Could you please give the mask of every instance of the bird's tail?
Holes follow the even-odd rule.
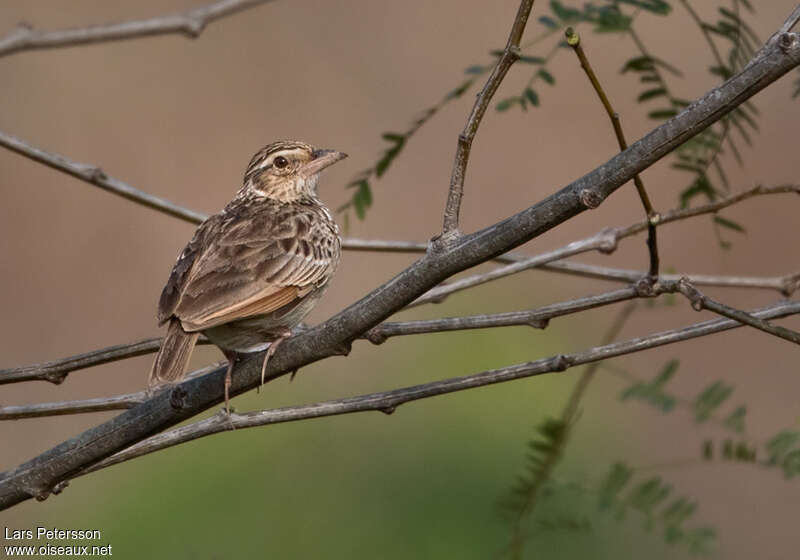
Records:
[[[148,380],[148,388],[152,389],[164,384],[177,382],[183,379],[191,354],[199,336],[197,332],[191,333],[184,330],[179,319],[173,317],[169,324],[166,336],[154,361]]]

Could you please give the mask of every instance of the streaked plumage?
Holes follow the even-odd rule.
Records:
[[[341,244],[338,228],[330,213],[317,197],[316,189],[320,171],[346,156],[332,150],[315,150],[304,143],[283,141],[270,144],[254,156],[245,174],[243,187],[225,208],[202,223],[178,259],[160,298],[158,312],[159,325],[169,322],[168,334],[150,372],[150,387],[181,380],[198,335],[201,331],[225,353],[232,365],[237,353],[260,351],[270,346],[264,365],[279,343],[311,310],[326,288],[339,263]],[[226,382],[226,407],[231,367]]]

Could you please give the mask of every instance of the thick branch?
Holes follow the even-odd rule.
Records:
[[[794,33],[774,36],[743,70],[598,168],[536,204],[496,224],[471,234],[458,237],[456,241],[427,254],[395,277],[322,324],[283,342],[280,350],[268,361],[267,378],[273,379],[329,356],[348,352],[351,341],[450,276],[502,254],[538,236],[589,208],[594,208],[631,178],[716,121],[800,63],[800,42]],[[0,508],[6,508],[32,497],[45,497],[63,480],[127,447],[221,402],[223,398],[223,369],[187,381],[57,446],[0,477]],[[260,383],[263,355],[254,354],[238,362],[233,375],[232,396],[256,388]],[[463,378],[452,383],[459,388],[467,388],[481,379]],[[455,389],[453,385],[434,389],[430,396]],[[492,378],[494,383],[515,374],[507,372]],[[632,340],[629,352],[637,350],[636,342]]]
[[[137,38],[176,33],[181,34],[189,38],[197,38],[208,24],[218,19],[265,3],[272,0],[222,0],[181,13],[139,20],[135,20],[111,24],[50,31],[39,31],[26,24],[21,24],[12,32],[0,39],[0,57],[27,50],[47,49]]]
[[[522,0],[519,7],[505,48],[482,89],[477,96],[475,103],[464,128],[458,138],[457,148],[444,215],[442,236],[438,239],[446,244],[458,235],[460,209],[466,170],[468,163],[471,147],[479,126],[491,100],[511,66],[519,59],[520,53],[519,44],[527,22],[534,0]]]
[[[225,414],[221,412],[214,416],[152,437],[118,453],[78,474],[85,474],[172,446],[224,431],[358,412],[375,411],[391,414],[402,404],[453,392],[554,372],[560,372],[577,366],[742,327],[738,320],[716,319],[681,328],[664,331],[618,343],[608,344],[573,354],[561,355],[475,374],[398,389],[348,398],[254,412]],[[783,302],[752,312],[753,316],[760,318],[777,318],[800,313],[800,302]]]

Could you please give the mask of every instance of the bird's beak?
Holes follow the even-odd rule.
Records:
[[[347,154],[335,150],[327,149],[317,149],[312,152],[312,160],[305,165],[303,171],[308,175],[314,175],[333,164],[347,157]]]

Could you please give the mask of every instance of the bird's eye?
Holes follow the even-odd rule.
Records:
[[[276,168],[281,169],[286,168],[289,162],[284,156],[279,156],[274,159],[273,163]]]

